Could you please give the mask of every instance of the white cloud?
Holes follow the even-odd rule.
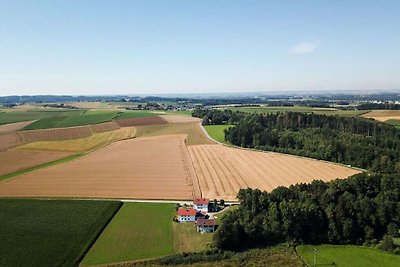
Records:
[[[293,54],[308,54],[313,52],[321,43],[321,41],[319,40],[310,40],[312,41],[301,42],[295,45],[290,49],[290,53]]]

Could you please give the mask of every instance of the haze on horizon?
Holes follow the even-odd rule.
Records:
[[[400,1],[174,1],[12,1],[0,0],[0,95],[23,94],[59,94],[84,95],[243,92],[268,91],[374,89],[400,89]]]

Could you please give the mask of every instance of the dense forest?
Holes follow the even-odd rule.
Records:
[[[346,179],[328,182],[316,181],[309,184],[299,184],[288,187],[279,187],[269,193],[250,189],[242,189],[238,194],[238,198],[241,204],[239,208],[226,214],[214,236],[214,243],[218,248],[227,249],[238,249],[261,245],[271,245],[283,242],[288,242],[294,244],[304,243],[313,244],[318,243],[374,245],[383,239],[391,240],[399,236],[400,216],[400,175],[387,174],[383,175],[362,173]],[[394,245],[385,244],[389,251],[394,249]]]
[[[265,114],[251,114],[244,117],[232,127],[225,131],[225,139],[232,144],[244,147],[287,153],[351,165],[357,167],[385,173],[391,173],[400,171],[400,130],[390,125],[361,118],[333,116],[288,112],[287,113]]]
[[[361,104],[356,108],[359,110],[400,110],[400,104],[382,103],[381,104],[375,103],[363,103],[365,104]]]

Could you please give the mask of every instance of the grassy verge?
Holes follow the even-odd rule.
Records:
[[[175,210],[175,204],[160,204],[138,203],[125,203],[117,214],[113,219],[89,251],[82,262],[83,266],[109,263],[156,257],[172,254],[174,253],[173,244],[172,220]]]
[[[232,125],[206,125],[204,127],[208,134],[215,140],[222,143],[229,143],[225,140],[224,131],[224,130],[230,127],[232,127]]]
[[[45,163],[32,167],[14,172],[4,175],[0,176],[0,181],[3,181],[25,173],[27,173],[35,170],[38,169],[50,166],[61,163],[67,162],[78,158],[86,154],[74,154],[76,155],[69,156],[64,158],[49,162]]]
[[[39,200],[0,199],[0,234],[1,238],[0,247],[0,266],[76,266],[91,245],[120,207],[120,202],[92,201]]]
[[[389,267],[400,266],[400,256],[371,248],[347,245],[321,245],[315,246],[317,249],[316,262],[318,266],[322,266],[355,267]],[[297,250],[301,257],[306,261],[309,266],[313,266],[314,245],[302,245],[298,246]]]
[[[397,120],[391,119],[384,122],[392,125],[398,128],[400,128],[400,120]]]

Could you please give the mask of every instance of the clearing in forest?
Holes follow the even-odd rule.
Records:
[[[229,147],[221,145],[198,145],[188,147],[190,152],[199,182],[203,197],[210,198],[221,198],[229,200],[235,200],[239,189],[250,188],[270,191],[279,186],[288,186],[298,183],[307,183],[317,179],[328,181],[337,178],[346,178],[361,171],[331,163],[277,153],[252,151],[243,149]]]
[[[0,183],[0,196],[39,197],[83,197],[116,198],[157,199],[192,199],[196,196],[200,196],[200,192],[188,151],[184,143],[184,135],[176,135],[146,138],[138,138],[116,142],[95,152],[69,162],[39,169],[13,178]]]

